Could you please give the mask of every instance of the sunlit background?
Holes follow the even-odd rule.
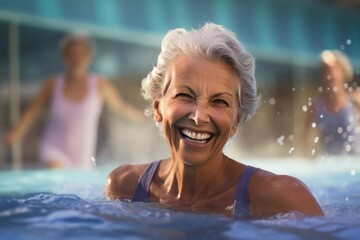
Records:
[[[261,102],[258,111],[253,120],[241,129],[227,150],[244,158],[294,158],[299,157],[312,159],[315,152],[306,148],[304,132],[307,127],[305,123],[308,106],[315,95],[319,84],[319,54],[325,49],[342,49],[351,59],[355,72],[355,78],[351,85],[355,90],[360,79],[360,1],[352,0],[171,0],[0,0],[0,135],[2,139],[38,91],[41,84],[48,75],[61,72],[63,68],[58,46],[59,41],[66,33],[80,31],[85,32],[93,37],[96,43],[96,54],[92,67],[93,71],[106,75],[111,80],[123,97],[137,106],[144,109],[147,103],[140,97],[140,82],[155,64],[160,48],[160,41],[168,30],[176,27],[195,28],[209,21],[221,24],[235,32],[240,39],[257,60],[256,74]],[[96,160],[98,164],[113,163],[120,160],[130,162],[151,161],[164,157],[168,154],[165,141],[160,137],[154,123],[150,122],[140,126],[112,113],[109,109],[104,109],[100,122]],[[38,160],[38,147],[46,117],[45,113],[27,135],[18,148],[12,149],[4,144],[0,143],[0,169],[15,168],[31,168]]]

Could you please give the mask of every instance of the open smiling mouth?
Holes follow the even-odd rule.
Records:
[[[187,129],[180,129],[180,131],[183,137],[188,140],[192,142],[201,143],[207,143],[211,138],[212,137],[211,134],[207,133],[198,133],[191,131]]]

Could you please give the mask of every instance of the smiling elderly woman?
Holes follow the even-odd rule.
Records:
[[[305,215],[323,215],[322,209],[304,184],[293,177],[276,175],[260,169],[245,165],[226,156],[223,151],[226,142],[236,133],[238,126],[249,120],[255,112],[257,104],[256,85],[254,74],[254,59],[244,48],[233,33],[216,24],[208,23],[198,30],[187,31],[183,29],[171,30],[163,39],[161,51],[156,65],[142,83],[143,96],[152,102],[151,113],[156,122],[161,126],[170,148],[171,154],[169,158],[143,165],[123,165],[114,170],[108,178],[107,195],[109,199],[116,199],[149,202],[158,202],[170,208],[196,212],[221,214],[238,218],[245,217],[259,217],[272,216],[280,213],[299,212]]]

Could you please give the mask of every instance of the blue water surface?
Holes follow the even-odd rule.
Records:
[[[0,239],[22,239],[26,240],[39,239],[360,239],[360,163],[355,159],[349,160],[329,159],[313,162],[275,159],[264,161],[252,161],[251,164],[281,174],[289,174],[297,177],[304,181],[310,188],[326,213],[326,217],[320,218],[300,218],[293,214],[285,214],[268,219],[246,220],[235,220],[221,216],[199,214],[169,210],[156,203],[135,203],[105,200],[104,189],[107,175],[113,167],[98,167],[92,170],[31,170],[15,172],[0,172]]]

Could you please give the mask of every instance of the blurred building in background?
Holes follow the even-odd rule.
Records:
[[[170,28],[181,27],[190,29],[209,21],[221,24],[235,32],[251,53],[256,57],[257,63],[256,73],[261,103],[258,113],[248,125],[241,129],[232,147],[239,155],[261,157],[297,156],[303,154],[302,139],[303,125],[308,105],[318,85],[319,53],[325,49],[339,49],[348,54],[352,61],[355,71],[355,80],[359,80],[360,72],[360,1],[350,0],[343,1],[325,0],[166,0],[0,0],[0,132],[1,138],[38,90],[45,76],[61,71],[62,65],[58,47],[59,41],[64,34],[70,32],[83,31],[94,37],[96,44],[96,54],[92,69],[111,78],[124,97],[141,107],[146,106],[139,93],[140,82],[155,63],[159,50],[161,38]],[[152,161],[162,149],[162,142],[150,140],[158,137],[154,129],[139,128],[104,111],[98,143],[98,158],[107,161],[122,159],[132,161],[138,157],[139,149],[143,149],[144,155]],[[25,166],[37,161],[38,137],[42,129],[41,120],[23,141],[21,157]],[[9,165],[14,154],[3,143],[0,147],[0,167]],[[133,142],[135,146],[129,147],[129,142]]]

